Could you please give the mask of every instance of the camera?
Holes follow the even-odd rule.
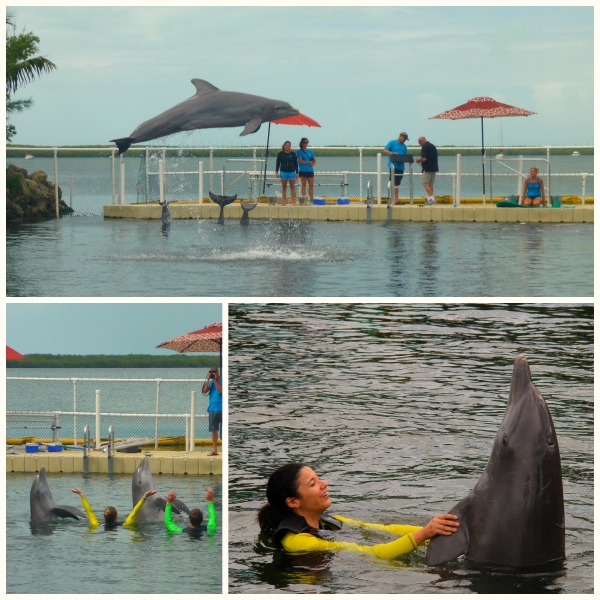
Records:
[[[211,379],[214,379],[216,376],[216,372],[214,371],[209,371],[209,375]]]

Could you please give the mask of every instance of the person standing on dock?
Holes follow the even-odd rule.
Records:
[[[218,456],[218,440],[220,436],[220,432],[222,425],[222,379],[218,367],[215,366],[210,368],[202,388],[202,393],[209,396],[208,412],[209,418],[209,431],[211,432],[212,450],[209,456]]]
[[[282,206],[285,206],[287,202],[287,185],[289,180],[291,195],[292,206],[296,204],[295,199],[295,185],[298,172],[298,162],[296,154],[291,151],[291,141],[285,141],[280,152],[277,154],[275,173],[276,177],[281,179],[282,187]]]
[[[438,170],[438,155],[437,148],[422,135],[417,141],[421,146],[421,157],[415,161],[421,164],[423,173],[422,178],[422,182],[428,197],[424,205],[437,204],[434,195],[434,189],[435,175]]]
[[[316,160],[314,152],[308,148],[309,140],[304,137],[300,141],[300,145],[297,156],[299,167],[299,175],[301,183],[301,194],[304,198],[306,189],[306,184],[308,181],[309,193],[309,198],[311,202],[314,198],[314,165],[316,164]]]
[[[390,140],[386,145],[383,152],[388,155],[388,168],[390,175],[390,182],[393,174],[394,178],[394,205],[400,204],[398,196],[399,186],[402,180],[404,173],[404,163],[392,162],[392,154],[407,155],[407,149],[405,142],[409,140],[408,134],[405,132],[401,132],[396,140]]]

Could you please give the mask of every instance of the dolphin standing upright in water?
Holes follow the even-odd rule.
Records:
[[[450,536],[436,536],[431,540],[426,557],[427,565],[439,565],[462,555],[473,562],[519,567],[538,566],[565,558],[565,519],[560,455],[553,421],[545,401],[531,380],[530,368],[524,355],[519,355],[515,360],[507,409],[495,441],[485,471],[471,492],[448,512],[458,516],[460,525],[458,531]]]
[[[50,522],[56,522],[62,518],[80,519],[86,516],[80,509],[67,505],[56,505],[46,477],[45,467],[43,465],[35,478],[30,491],[30,500],[31,522],[34,525]]]
[[[257,201],[251,203],[251,202],[244,200],[240,202],[243,212],[240,222],[241,225],[245,226],[249,225],[249,212],[255,208],[260,203]]]
[[[237,198],[237,194],[232,196],[218,195],[209,192],[209,196],[212,201],[216,203],[220,206],[220,212],[218,220],[218,224],[224,224],[224,207],[234,202]]]
[[[264,122],[299,114],[299,111],[286,102],[238,92],[223,91],[206,81],[199,79],[191,79],[196,89],[195,95],[138,126],[128,137],[110,140],[118,146],[119,154],[125,152],[132,144],[151,140],[175,133],[199,129],[244,126],[241,136],[256,132]]]
[[[135,507],[146,491],[152,490],[156,489],[149,462],[146,456],[135,470],[132,480],[132,493],[133,507]],[[160,520],[164,519],[164,512],[166,500],[157,493],[147,498],[135,521],[139,522],[150,520]],[[173,503],[173,512],[178,513],[183,512],[189,515],[190,509],[181,501],[177,499]]]

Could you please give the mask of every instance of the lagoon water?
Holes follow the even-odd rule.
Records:
[[[198,539],[190,539],[186,534],[169,534],[161,522],[140,523],[134,530],[123,528],[107,532],[102,527],[90,532],[87,519],[78,521],[69,519],[39,528],[32,528],[29,521],[29,493],[35,474],[8,474],[7,478],[6,565],[6,592],[22,594],[219,594],[222,590],[222,544],[223,521],[221,476],[196,476],[192,477],[155,475],[154,479],[160,494],[165,496],[169,489],[176,489],[178,496],[191,508],[200,507],[206,516],[204,493],[208,487],[214,487],[218,524],[217,533],[212,538],[205,534]],[[81,499],[70,491],[74,486],[82,489],[99,519],[105,506],[114,504],[120,516],[128,514],[132,509],[131,476],[84,475],[51,473],[46,475],[56,503],[81,507]],[[174,521],[181,526],[185,526],[183,517],[175,514]]]
[[[593,593],[594,584],[593,306],[565,305],[339,304],[231,305],[229,325],[229,445],[229,590],[233,593]],[[561,454],[566,518],[566,562],[557,566],[520,573],[512,569],[484,567],[459,559],[440,567],[426,567],[424,549],[390,562],[348,553],[289,557],[259,538],[255,515],[264,501],[267,477],[276,467],[296,460],[312,466],[329,484],[333,513],[374,522],[425,524],[433,515],[446,512],[472,489],[485,468],[506,407],[514,359],[520,352],[527,355],[534,380],[553,416]],[[342,538],[372,545],[390,539],[352,529]]]
[[[7,231],[7,296],[12,297],[114,297],[118,296],[317,297],[550,297],[585,297],[593,295],[593,224],[456,223],[340,223],[297,221],[251,221],[247,228],[230,219],[220,226],[213,220],[174,221],[165,233],[158,221],[104,220],[99,217],[77,217],[18,227]]]

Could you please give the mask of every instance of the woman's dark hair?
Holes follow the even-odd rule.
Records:
[[[261,531],[271,536],[276,530],[283,517],[293,512],[286,504],[286,499],[292,497],[296,497],[298,492],[298,477],[300,470],[306,465],[299,463],[290,463],[279,468],[271,474],[267,484],[266,494],[268,501],[261,508],[258,513],[257,518]]]
[[[290,144],[291,147],[291,141],[287,140],[282,144],[282,150],[283,152],[286,144]]]
[[[307,143],[310,141],[305,137],[303,137],[300,141],[299,145],[301,146],[303,143]]]

